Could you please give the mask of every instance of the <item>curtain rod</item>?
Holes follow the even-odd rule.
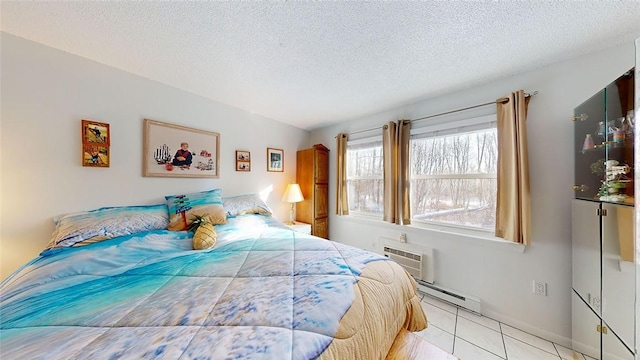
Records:
[[[419,121],[431,118],[436,117],[467,110],[494,104],[499,100],[495,100],[497,101],[493,101],[462,108],[457,109],[432,115],[430,115],[410,120],[413,122]],[[355,131],[349,133],[349,135],[352,135],[364,132],[380,129],[382,127],[380,126],[377,127]],[[537,95],[539,91],[534,91],[531,93],[525,93],[525,98],[531,97]]]

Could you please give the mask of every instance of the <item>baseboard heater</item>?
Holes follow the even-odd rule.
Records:
[[[438,286],[416,278],[417,285],[419,291],[449,303],[463,308],[479,315],[482,315],[481,303],[480,299],[465,294]]]

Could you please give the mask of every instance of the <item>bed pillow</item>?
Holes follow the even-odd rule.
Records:
[[[272,212],[266,203],[256,194],[247,194],[231,197],[227,197],[223,199],[223,205],[229,217],[232,217],[245,214],[259,214],[271,216]]]
[[[54,218],[55,229],[47,248],[68,247],[88,244],[120,236],[134,234],[138,232],[162,229],[166,229],[169,221],[167,207],[164,203],[159,205],[139,206],[105,207],[93,210],[66,214]]]
[[[195,193],[165,196],[167,203],[169,218],[168,230],[176,231],[187,230],[188,226],[197,216],[201,216],[214,225],[222,224],[226,223],[226,213],[222,203],[221,188],[212,190]]]

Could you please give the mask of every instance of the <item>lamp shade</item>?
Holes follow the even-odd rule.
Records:
[[[295,183],[291,183],[293,184],[288,184],[283,196],[282,199],[283,202],[293,203],[300,202],[304,200],[299,184]]]

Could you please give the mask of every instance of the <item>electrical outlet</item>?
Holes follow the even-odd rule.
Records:
[[[546,296],[547,294],[547,285],[545,282],[533,280],[533,293],[537,295]]]
[[[405,233],[401,233],[400,236],[399,241],[405,243],[406,243],[406,235]]]
[[[601,302],[599,297],[596,296],[592,297],[591,302],[591,303],[594,310],[599,311],[601,310]]]

